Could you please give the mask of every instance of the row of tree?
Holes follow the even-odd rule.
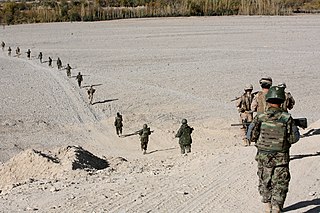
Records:
[[[320,11],[320,0],[68,0],[62,0],[58,1],[52,0],[39,0],[41,1],[0,2],[0,22],[4,24],[16,24],[27,23],[50,22],[73,21],[86,21],[109,20],[127,18],[159,17],[176,16],[203,16],[226,15],[289,15],[296,11],[311,12],[316,12]]]

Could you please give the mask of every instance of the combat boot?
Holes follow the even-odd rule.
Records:
[[[272,207],[270,202],[266,203],[265,204],[265,213],[272,213],[270,212],[274,213],[272,211]]]
[[[143,150],[143,154],[145,155],[146,154],[146,150]]]
[[[281,213],[282,212],[280,206],[278,205],[272,205],[272,213]]]

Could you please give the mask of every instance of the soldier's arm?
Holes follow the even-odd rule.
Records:
[[[258,116],[257,114],[254,119],[252,123],[249,125],[246,137],[247,137],[248,140],[252,142],[256,142],[258,140],[260,133],[261,122],[259,121]]]
[[[179,129],[175,136],[177,138],[181,137],[182,133],[182,131],[180,127]]]
[[[255,95],[252,101],[251,106],[251,110],[252,112],[256,112],[257,110],[258,103],[257,100],[257,95]]]

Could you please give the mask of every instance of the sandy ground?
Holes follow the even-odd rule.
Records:
[[[0,29],[0,39],[14,50],[18,45],[22,51],[21,57],[8,56],[6,51],[0,53],[0,107],[0,151],[1,171],[13,171],[12,162],[22,162],[15,165],[15,171],[25,175],[18,179],[17,175],[6,182],[8,173],[0,174],[1,185],[8,185],[1,189],[0,212],[34,211],[41,212],[221,212],[261,212],[262,206],[257,189],[256,163],[254,159],[256,147],[242,147],[239,129],[229,124],[239,122],[235,103],[229,101],[242,93],[244,85],[252,83],[255,90],[259,90],[258,80],[264,76],[271,76],[277,84],[285,81],[297,104],[291,112],[294,117],[307,117],[310,125],[303,133],[314,130],[293,147],[291,153],[293,159],[290,165],[292,176],[289,193],[285,204],[286,212],[320,212],[319,131],[320,127],[319,112],[320,22],[320,16],[291,16],[287,17],[206,17],[141,19],[88,23],[59,23],[10,26]],[[36,176],[38,167],[32,166],[30,149],[46,151],[68,146],[78,145],[109,162],[110,166],[106,169],[88,172],[68,169],[61,175]],[[41,50],[45,59],[61,57],[63,65],[71,64],[73,76],[80,72],[84,75],[84,85],[97,84],[93,105],[89,105],[85,88],[79,88],[74,78],[67,78],[65,70],[59,72],[54,61],[53,68],[35,58]],[[151,136],[147,156],[141,153],[138,136],[120,138],[116,136],[113,122],[117,111],[124,115],[124,133],[131,133],[142,128],[145,122],[155,131]],[[187,118],[190,126],[194,127],[192,153],[181,157],[177,140],[173,138],[182,118]],[[32,58],[28,60],[25,53],[30,47]]]

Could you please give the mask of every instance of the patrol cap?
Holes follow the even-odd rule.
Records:
[[[270,88],[272,85],[272,78],[270,77],[264,77],[262,78],[261,78],[259,82],[261,87],[264,88]]]
[[[182,123],[181,121],[182,124],[187,124],[187,120],[186,119],[182,119]]]
[[[266,95],[266,101],[272,103],[283,103],[285,100],[285,94],[284,87],[275,86],[271,86],[267,94]]]
[[[244,89],[245,90],[253,90],[253,85],[251,84],[247,84]]]

